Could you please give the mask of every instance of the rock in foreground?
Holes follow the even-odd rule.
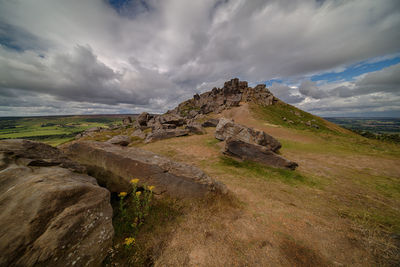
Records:
[[[113,233],[112,220],[112,209],[109,201],[110,195],[106,189],[99,187],[95,179],[87,175],[73,172],[60,166],[78,167],[70,162],[61,163],[62,155],[57,149],[44,144],[22,140],[5,140],[0,142],[0,211],[0,266],[99,266],[107,254],[107,250],[112,244]]]
[[[159,194],[164,193],[176,197],[201,197],[211,192],[227,193],[227,190],[225,185],[212,179],[199,169],[189,165],[172,161],[164,157],[148,151],[133,147],[122,147],[100,142],[88,141],[74,143],[64,149],[72,157],[80,163],[86,165],[88,172],[97,178],[99,182],[113,192],[129,191],[131,189],[130,180],[134,178],[139,178],[141,183],[155,186],[155,193]]]
[[[225,141],[224,153],[228,155],[238,157],[243,160],[248,160],[258,162],[267,165],[280,168],[285,168],[293,170],[299,165],[294,162],[290,161],[260,145],[252,144],[247,143],[240,140],[230,138]]]

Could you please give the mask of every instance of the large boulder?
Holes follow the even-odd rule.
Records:
[[[185,119],[178,115],[174,114],[169,114],[167,113],[159,116],[159,120],[161,124],[172,124],[177,126],[181,126],[185,123]]]
[[[71,171],[73,169],[82,170],[75,165],[67,162],[58,150],[44,144],[22,140],[2,140],[0,144],[0,211],[0,266],[100,266],[112,244],[113,233],[112,218],[112,208],[109,202],[110,194],[108,190],[99,186],[93,177]]]
[[[281,168],[285,168],[293,170],[299,165],[294,162],[290,161],[268,149],[266,147],[255,144],[246,143],[241,140],[236,139],[232,138],[228,138],[225,142],[224,153],[231,156],[237,157],[243,160],[248,160],[258,162],[270,166]]]
[[[202,123],[202,127],[216,127],[218,125],[219,121],[219,119],[215,119],[213,118],[211,119],[210,119]]]
[[[127,117],[122,120],[122,124],[125,125],[129,125],[133,123],[131,122],[133,122],[131,117],[129,116]]]
[[[188,135],[190,131],[187,129],[166,129],[160,128],[147,135],[145,142],[147,143],[159,140],[171,138],[176,137],[184,136]]]
[[[130,137],[125,135],[117,135],[108,140],[107,142],[111,144],[123,146],[128,146],[131,141]]]
[[[198,134],[204,134],[205,132],[205,131],[201,124],[197,122],[191,122],[187,124],[186,129],[190,131],[191,133]]]
[[[105,143],[90,141],[78,142],[66,147],[65,152],[88,168],[88,172],[97,178],[99,183],[106,187],[113,192],[127,191],[131,190],[130,180],[134,178],[140,178],[140,183],[155,186],[155,191],[158,195],[164,193],[176,197],[202,197],[211,192],[217,192],[226,193],[227,189],[224,185],[212,179],[199,169],[193,166],[173,161],[164,157],[148,151],[133,147],[125,147],[115,146]]]
[[[151,117],[148,112],[144,112],[140,114],[136,119],[136,123],[140,124],[138,125],[141,126],[147,126],[147,122],[151,119]]]
[[[225,118],[221,118],[216,128],[215,137],[220,140],[225,140],[228,138],[232,137],[236,139],[241,140],[248,143],[260,145],[265,147],[269,150],[276,152],[281,148],[280,142],[271,136],[262,131],[260,131],[235,123],[231,120]]]

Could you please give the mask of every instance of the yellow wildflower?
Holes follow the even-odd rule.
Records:
[[[129,181],[131,182],[129,183],[136,184],[139,182],[139,179],[136,178]]]
[[[153,189],[156,187],[154,186],[148,186],[148,190],[153,191]]]
[[[141,195],[141,191],[137,191],[136,193],[136,197],[137,195],[138,197]]]
[[[120,197],[124,197],[128,194],[125,192],[120,192],[118,196]]]
[[[125,238],[124,244],[127,246],[129,246],[135,242],[135,239],[132,237],[127,237],[129,238]]]

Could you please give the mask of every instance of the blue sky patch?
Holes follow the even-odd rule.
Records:
[[[400,63],[400,56],[398,56],[393,58],[375,62],[369,63],[371,60],[364,61],[348,66],[344,71],[340,72],[330,72],[314,75],[311,77],[311,81],[324,81],[329,83],[333,82],[342,81],[353,81],[356,77],[366,73],[377,71],[381,70],[390,66]]]

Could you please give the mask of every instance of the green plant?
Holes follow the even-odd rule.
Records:
[[[137,233],[141,225],[143,225],[146,218],[149,214],[153,193],[154,186],[149,186],[143,185],[142,187],[138,187],[139,179],[132,179],[130,182],[132,186],[132,192],[130,195],[130,202],[126,197],[128,196],[127,192],[121,192],[118,194],[119,200],[119,221],[120,231],[130,235],[134,237]],[[127,246],[130,247],[131,243]]]

